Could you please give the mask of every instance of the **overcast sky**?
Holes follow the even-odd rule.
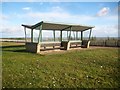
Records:
[[[86,25],[95,26],[94,30],[93,28],[92,36],[101,37],[117,37],[118,35],[118,3],[116,2],[88,2],[65,2],[2,2],[1,7],[2,5],[2,14],[0,14],[0,23],[2,23],[2,27],[0,27],[0,33],[2,33],[2,37],[24,37],[24,30],[21,24],[35,24],[41,21],[46,21],[64,23],[68,23]],[[45,35],[49,37],[50,35],[47,31]]]

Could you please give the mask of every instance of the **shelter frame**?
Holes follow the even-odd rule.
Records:
[[[73,31],[75,40],[74,42],[77,42],[78,39],[78,42],[82,42],[81,48],[82,47],[90,48],[89,47],[90,39],[92,31],[92,28],[95,28],[92,26],[86,26],[80,25],[68,24],[64,24],[54,23],[44,22],[42,21],[34,25],[23,25],[22,23],[22,25],[24,28],[25,34],[26,50],[31,52],[40,53],[41,46],[42,42],[42,31],[45,30],[52,30],[53,32],[53,39],[55,43],[55,31],[60,31],[60,43],[61,47],[64,47],[64,50],[69,50],[71,41],[71,34]],[[34,29],[39,30],[38,42],[37,43],[33,42],[33,30],[36,30]],[[26,29],[27,28],[31,30],[31,42],[27,42]],[[90,30],[89,36],[88,40],[83,40],[83,32],[87,30]],[[63,33],[62,33],[63,31],[67,31],[67,41],[64,41],[63,38]],[[78,32],[81,32],[81,35],[79,36],[82,36],[78,38]],[[76,33],[76,38],[75,35],[75,31]]]

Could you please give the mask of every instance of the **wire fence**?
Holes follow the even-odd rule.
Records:
[[[90,42],[90,46],[98,46],[111,47],[120,47],[120,40],[91,40]],[[25,40],[15,40],[5,39],[1,39],[0,41],[3,42],[16,42],[25,43]]]
[[[90,42],[90,46],[98,46],[111,47],[120,47],[120,40],[94,40],[96,41],[92,41]]]

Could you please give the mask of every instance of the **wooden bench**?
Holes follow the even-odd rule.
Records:
[[[72,40],[74,41],[70,41],[70,47],[74,47],[77,46],[75,47],[81,46],[82,41],[78,40]]]
[[[60,48],[61,42],[42,42],[41,45],[41,47],[45,47],[43,48],[45,49],[49,47],[49,48],[52,47],[53,47],[53,49],[57,46],[59,46]]]

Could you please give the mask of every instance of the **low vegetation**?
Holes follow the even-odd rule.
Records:
[[[86,50],[74,50],[70,52],[67,52],[63,54],[62,53],[58,54],[43,55],[31,53],[26,52],[24,46],[18,43],[10,43],[6,42],[8,43],[3,43],[2,54],[2,69],[3,67],[2,76],[2,82],[3,88],[119,88],[120,86],[120,76],[119,72],[120,66],[119,68],[120,63],[118,59],[118,48],[102,48]]]

